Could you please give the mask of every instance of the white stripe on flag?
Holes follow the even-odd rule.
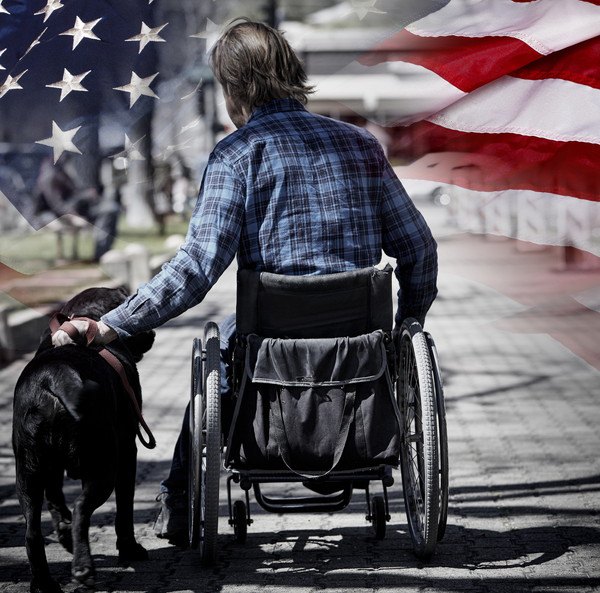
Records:
[[[408,26],[407,30],[415,34],[426,37],[453,35],[470,37],[508,36],[520,39],[540,53],[545,55],[596,36],[600,30],[600,9],[591,3],[580,0],[538,0],[534,2],[514,2],[510,0],[451,0],[445,7]]]
[[[451,199],[446,209],[455,226],[462,231],[509,237],[542,245],[570,245],[600,256],[600,235],[597,230],[600,226],[600,203],[557,194],[527,190],[505,190],[490,192],[471,190],[450,184],[438,184]],[[403,180],[408,192],[415,184],[412,180]]]
[[[507,76],[472,92],[467,96],[427,119],[431,122],[457,131],[487,133],[514,133],[560,141],[572,141],[600,143],[600,90],[561,79],[530,80]]]

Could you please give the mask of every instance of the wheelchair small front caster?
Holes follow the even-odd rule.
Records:
[[[246,504],[241,500],[235,500],[233,507],[233,524],[235,539],[235,541],[241,544],[245,543],[247,538],[247,519]]]
[[[387,516],[384,498],[378,495],[372,498],[371,503],[371,521],[375,539],[382,540],[385,538],[386,530],[386,522]]]

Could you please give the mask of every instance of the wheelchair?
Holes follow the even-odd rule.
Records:
[[[442,382],[434,340],[414,319],[405,319],[399,331],[392,332],[392,270],[389,265],[383,270],[372,268],[322,276],[286,276],[242,270],[238,272],[236,334],[232,368],[233,399],[227,402],[221,395],[219,326],[212,322],[205,324],[204,339],[196,338],[193,343],[191,383],[188,509],[190,548],[199,548],[202,563],[209,566],[216,561],[219,518],[220,471],[223,465],[228,472],[227,485],[228,520],[237,542],[244,543],[251,523],[250,490],[263,510],[276,513],[333,512],[346,508],[356,488],[365,490],[368,520],[376,539],[383,539],[391,517],[388,490],[395,485],[391,470],[400,468],[405,511],[414,553],[419,559],[428,560],[445,533],[448,504],[448,459],[446,421]],[[312,430],[326,414],[332,415],[316,442],[336,434],[338,442],[330,444],[324,454],[302,453],[303,429]],[[310,496],[278,498],[263,493],[264,484],[299,482],[310,488]],[[379,482],[382,494],[372,496],[370,484]],[[233,502],[233,484],[241,488],[241,497]],[[309,397],[314,408],[303,410]],[[358,459],[357,450],[368,450]],[[384,444],[369,443],[384,438]]]

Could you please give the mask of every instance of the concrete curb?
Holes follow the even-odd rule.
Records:
[[[12,311],[7,308],[0,310],[0,362],[10,362],[33,350],[39,342],[40,335],[48,325],[49,315],[53,308],[49,307],[45,310],[39,310],[27,309]]]

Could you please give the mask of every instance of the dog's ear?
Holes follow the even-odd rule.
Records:
[[[134,358],[136,363],[140,361],[145,353],[151,349],[155,339],[155,331],[147,331],[133,336],[124,340],[125,344],[130,351]]]
[[[51,337],[51,332],[50,328],[46,328],[43,332],[41,336],[39,345],[37,350],[36,355],[40,353],[53,347]]]
[[[122,296],[124,300],[128,298],[130,294],[126,286],[124,285],[120,285],[115,289],[117,293],[118,294]]]

